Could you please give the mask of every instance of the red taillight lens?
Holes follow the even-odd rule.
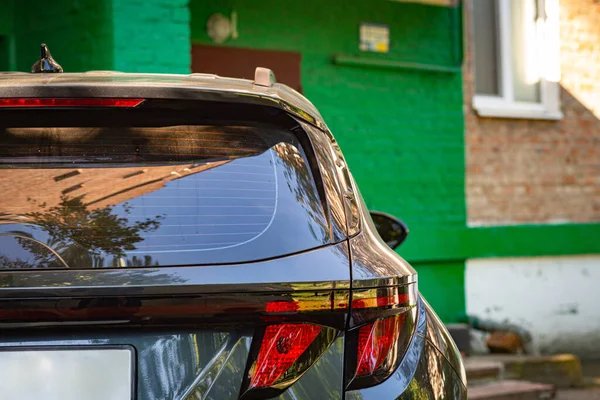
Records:
[[[397,342],[405,322],[406,314],[401,314],[379,320],[364,326],[359,329],[358,338],[358,354],[356,376],[360,376],[371,375],[382,365],[383,361],[387,358]]]
[[[418,294],[416,282],[401,286],[393,286],[365,289],[357,289],[352,291],[350,328],[347,335],[346,360],[346,368],[347,390],[353,390],[373,386],[388,378],[396,369],[401,361],[413,335],[416,318],[416,307]]]
[[[278,382],[282,376],[305,352],[314,341],[322,330],[321,326],[310,324],[281,324],[279,325],[271,325],[267,327],[262,341],[255,367],[251,372],[250,389],[269,387]]]
[[[0,98],[0,108],[38,107],[135,107],[141,104],[145,99],[123,98]]]
[[[295,312],[299,310],[300,306],[298,302],[292,301],[271,301],[266,304],[265,312],[270,313],[282,313]]]

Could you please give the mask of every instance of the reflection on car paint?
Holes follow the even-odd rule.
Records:
[[[391,285],[410,283],[416,281],[416,271],[404,260],[400,257],[383,242],[378,236],[372,223],[368,218],[364,218],[363,223],[363,230],[357,235],[349,240],[352,254],[353,283],[354,287],[367,287]]]
[[[423,301],[427,314],[427,321],[428,325],[427,334],[427,338],[443,355],[450,364],[463,383],[467,383],[466,373],[462,362],[460,353],[454,341],[446,329],[436,329],[436,326],[443,326],[442,322],[433,311],[431,307],[424,298]]]
[[[131,269],[97,269],[87,270],[13,271],[0,273],[0,295],[13,298],[44,297],[95,296],[112,295],[163,295],[190,294],[190,287],[194,287],[196,292],[203,294],[259,291],[264,292],[307,290],[348,289],[350,282],[348,243],[343,242],[332,246],[325,246],[316,250],[276,259],[259,262],[218,266],[203,266]]]
[[[413,378],[404,393],[396,398],[400,399],[448,399],[459,400],[467,398],[467,391],[452,367],[441,355],[435,347],[426,341],[425,344],[422,358],[419,360],[417,369]]]
[[[332,230],[332,235],[335,242],[346,237],[346,221],[345,208],[343,202],[343,191],[341,187],[339,176],[335,172],[336,168],[332,159],[334,154],[330,140],[324,136],[322,132],[307,124],[301,122],[302,126],[309,137],[312,143],[319,166],[320,175],[328,205]]]
[[[222,347],[212,358],[205,368],[199,371],[198,375],[194,381],[180,398],[182,400],[198,400],[207,398],[222,399],[237,399],[238,397],[251,340],[249,337],[231,335]],[[198,354],[199,350],[196,342],[196,348]]]
[[[302,377],[282,394],[276,399],[285,400],[310,399],[342,399],[343,388],[344,338],[342,334],[336,340],[318,360]]]

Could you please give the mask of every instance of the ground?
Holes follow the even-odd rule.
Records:
[[[554,400],[600,400],[600,388],[588,388],[586,389],[577,389],[559,390]]]

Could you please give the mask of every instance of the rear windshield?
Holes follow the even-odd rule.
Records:
[[[323,205],[303,147],[289,129],[261,124],[225,123],[212,124],[163,122],[155,126],[131,126],[124,117],[124,123],[107,126],[52,126],[0,123],[0,269],[37,268],[107,268],[211,264],[243,262],[274,257],[314,248],[331,242]]]

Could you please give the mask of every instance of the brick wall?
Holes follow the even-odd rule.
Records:
[[[464,71],[467,176],[466,182],[468,222],[472,225],[497,225],[518,223],[573,222],[587,222],[600,221],[600,53],[597,48],[600,41],[600,3],[596,0],[560,0],[561,96],[563,119],[555,122],[547,121],[478,118],[471,106],[473,87],[471,41],[467,40],[467,56]],[[465,3],[466,16],[465,27],[469,39],[469,18],[470,0]]]
[[[114,45],[113,49],[114,69],[119,71],[128,72],[176,73],[189,73],[191,64],[190,41],[190,21],[188,5],[188,0],[113,0],[112,8],[113,16],[113,29]]]

